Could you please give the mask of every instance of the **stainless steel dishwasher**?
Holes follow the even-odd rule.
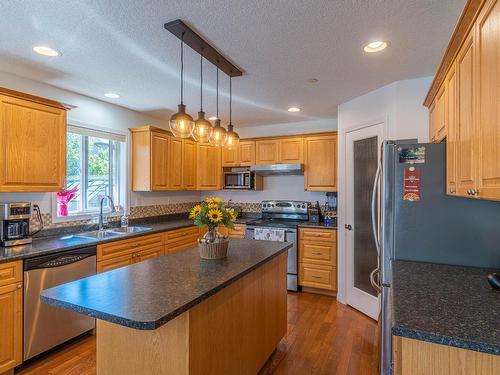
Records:
[[[72,312],[56,308],[42,303],[40,299],[40,291],[91,275],[96,274],[96,247],[94,246],[47,255],[29,259],[24,261],[24,360],[29,359],[73,338],[95,328],[95,319]]]

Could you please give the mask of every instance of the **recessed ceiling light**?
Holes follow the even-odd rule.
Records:
[[[216,116],[212,116],[208,118],[210,121],[214,121],[218,119],[217,118]]]
[[[116,93],[112,92],[107,92],[109,93],[105,93],[104,96],[108,97],[106,98],[116,99],[120,98],[120,95]]]
[[[385,49],[388,46],[387,42],[381,41],[375,41],[368,44],[364,47],[364,51],[368,53],[372,53],[381,51]]]
[[[300,112],[301,110],[300,108],[296,107],[290,107],[289,109],[288,107],[288,112],[292,112],[292,113],[296,112]]]
[[[60,52],[50,47],[46,46],[35,46],[33,49],[35,52],[39,54],[44,56],[53,57],[60,56],[61,54]]]
[[[316,78],[310,78],[306,81],[309,83],[317,83],[319,80]]]

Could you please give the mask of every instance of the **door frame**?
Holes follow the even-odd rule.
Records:
[[[338,250],[338,284],[337,299],[340,303],[347,304],[347,266],[346,235],[344,227],[346,223],[346,215],[347,211],[346,198],[346,183],[347,177],[346,166],[347,162],[346,153],[346,137],[347,133],[374,125],[383,124],[383,140],[387,139],[389,124],[389,117],[386,115],[371,118],[365,121],[351,124],[339,129],[338,146],[338,153],[339,157],[338,164],[339,179],[338,184],[338,216],[337,220],[338,224],[337,238]]]

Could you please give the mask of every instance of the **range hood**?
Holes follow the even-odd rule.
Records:
[[[258,175],[264,176],[275,175],[302,175],[304,172],[303,168],[303,164],[273,164],[269,165],[255,165],[250,167],[250,171],[254,172]]]

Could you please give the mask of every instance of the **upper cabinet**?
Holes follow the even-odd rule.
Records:
[[[478,0],[468,2],[460,19],[439,70],[424,103],[430,108],[430,126],[431,140],[437,142],[442,140],[442,123],[443,119],[447,146],[447,194],[478,199],[500,200],[500,111],[500,52],[500,0]]]
[[[277,139],[264,139],[255,141],[256,147],[256,165],[263,165],[274,164],[279,163],[279,147],[280,141]]]
[[[222,153],[222,166],[224,167],[228,167],[239,166],[239,159],[238,155],[239,151],[239,147],[235,148],[233,148],[230,150],[224,147],[223,147],[221,151]]]
[[[279,162],[287,164],[302,163],[303,161],[303,140],[300,136],[296,138],[288,138],[280,139],[279,146]]]
[[[139,191],[191,190],[196,190],[196,142],[189,139],[181,139],[172,137],[170,132],[150,126],[138,127],[130,130],[132,135],[132,191]]]
[[[328,192],[337,190],[337,134],[331,135],[322,135],[305,137],[304,142],[305,167],[304,176],[305,190],[310,191],[324,191]]]
[[[66,108],[57,102],[29,95],[6,89],[0,88],[0,192],[53,192],[62,190],[65,186],[66,172]]]
[[[207,144],[197,144],[197,190],[218,190],[222,189],[222,175],[221,152],[220,148]]]
[[[255,165],[256,153],[256,146],[255,141],[247,141],[241,140],[239,143],[239,165],[242,166],[248,166]]]

